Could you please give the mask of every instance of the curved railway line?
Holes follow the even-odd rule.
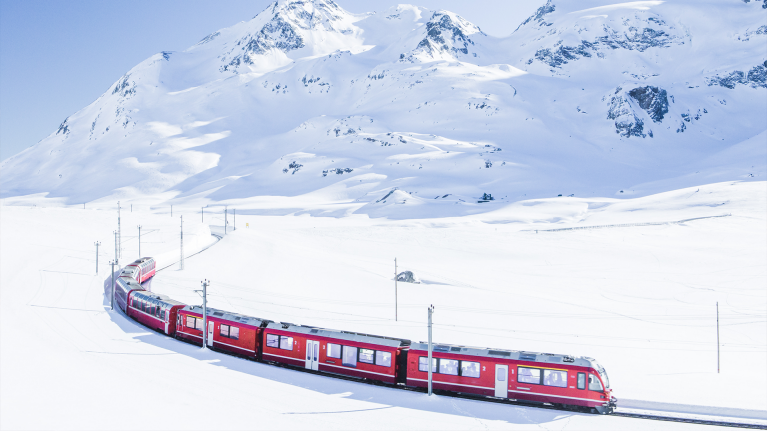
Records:
[[[723,418],[721,420],[653,414],[651,409],[647,413],[623,412],[619,411],[611,413],[611,416],[668,422],[675,422],[699,425],[717,426],[750,429],[767,429],[767,424],[728,421]],[[438,390],[433,390],[435,394],[461,399],[506,404],[524,407],[563,411],[573,413],[585,413],[552,404],[533,403],[515,400],[480,396],[472,394],[464,394]],[[259,362],[297,371],[361,383],[416,392],[426,392],[426,388],[419,388],[387,384],[364,379],[297,368],[280,363],[263,360]],[[200,250],[186,257],[191,257],[205,251],[223,239],[222,235],[210,233],[217,240]],[[215,352],[239,357],[245,360],[254,360],[251,358],[219,350]],[[178,260],[157,270],[158,272],[177,264]],[[173,338],[177,341],[189,343],[183,339]]]

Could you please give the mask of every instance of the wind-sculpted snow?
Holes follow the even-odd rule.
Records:
[[[486,212],[505,202],[538,197],[644,194],[716,181],[765,179],[767,149],[751,139],[767,130],[764,42],[765,9],[758,3],[681,0],[676,2],[642,1],[614,4],[603,0],[547,1],[509,37],[497,38],[484,34],[479,27],[452,12],[402,4],[377,13],[351,14],[330,0],[279,0],[248,21],[217,30],[183,52],[159,52],[128,71],[92,104],[73,114],[40,143],[1,163],[0,198],[45,193],[73,204],[103,199],[197,205],[236,202],[256,212],[342,216],[353,214],[395,218],[451,216]],[[754,150],[739,157],[717,157],[743,145]],[[278,199],[265,205],[264,196]]]

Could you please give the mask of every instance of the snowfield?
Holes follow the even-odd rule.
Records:
[[[269,319],[425,340],[427,305],[435,304],[435,340],[449,343],[592,356],[606,367],[618,400],[639,400],[692,405],[765,411],[767,377],[766,280],[767,238],[767,182],[729,182],[632,199],[591,199],[561,198],[521,201],[482,215],[435,219],[391,220],[354,216],[346,218],[237,215],[237,228],[207,250],[188,259],[183,272],[175,265],[156,274],[151,289],[191,304],[199,304],[200,280],[210,278],[209,305]],[[678,429],[689,425],[577,414],[438,397],[316,376],[211,353],[152,332],[110,309],[104,294],[116,208],[45,207],[3,202],[0,228],[2,273],[0,392],[2,429],[77,428],[241,428],[416,429]],[[209,229],[222,234],[223,214],[209,210],[204,225],[196,208],[174,208],[174,216],[136,208],[122,212],[124,260],[137,256],[136,224],[142,224],[142,254],[158,256],[160,267],[177,259],[179,215],[185,215],[185,251],[188,255],[213,242]],[[423,282],[419,284],[399,283],[399,321],[394,321],[393,259],[396,255],[400,270],[412,270]],[[720,215],[726,216],[673,224],[559,231],[544,229],[672,221]],[[720,308],[722,373],[716,374],[716,300]],[[99,275],[94,275],[96,239],[102,240]],[[228,412],[224,423],[215,414],[223,404]],[[141,415],[124,414],[139,401]]]

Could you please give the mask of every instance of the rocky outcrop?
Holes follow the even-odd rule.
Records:
[[[663,120],[664,115],[668,113],[668,100],[666,91],[657,87],[651,86],[633,88],[628,94],[635,100],[636,100],[640,107],[647,112],[650,117],[654,122],[659,123]]]
[[[430,20],[426,25],[426,35],[419,43],[408,60],[412,60],[413,55],[425,54],[429,57],[434,58],[440,57],[444,54],[450,57],[456,57],[460,55],[470,55],[470,49],[476,44],[469,35],[478,34],[484,35],[478,27],[455,14],[444,11],[438,11],[433,14]],[[476,57],[476,52],[471,54]]]
[[[706,79],[708,86],[718,85],[726,88],[733,89],[739,84],[749,86],[753,88],[767,88],[767,60],[756,66],[746,73],[745,72],[736,70],[726,75],[716,75]]]
[[[415,275],[412,271],[403,271],[397,275],[397,281],[400,282],[404,282],[416,284],[420,284],[421,282],[420,281]]]
[[[622,88],[618,87],[615,92],[610,98],[607,118],[614,121],[616,133],[627,138],[634,136],[643,138],[647,135],[644,132],[644,121],[638,117],[634,111],[627,97],[622,93]]]

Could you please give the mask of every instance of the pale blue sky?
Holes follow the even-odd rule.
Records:
[[[94,0],[0,0],[0,161],[34,144],[54,131],[65,118],[94,101],[115,81],[132,67],[157,52],[184,50],[215,30],[252,18],[269,4],[271,0],[142,0],[120,1]],[[338,4],[351,12],[381,11],[399,3],[410,3],[433,9],[446,9],[457,13],[482,28],[484,32],[494,36],[506,36],[546,0],[418,0],[410,1],[384,0],[335,0]]]

